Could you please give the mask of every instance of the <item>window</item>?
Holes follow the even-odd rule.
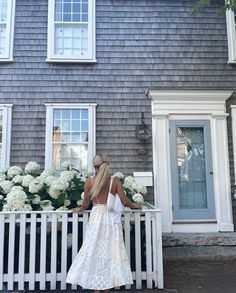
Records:
[[[9,166],[10,162],[10,150],[11,130],[11,120],[12,106],[13,105],[10,104],[6,105],[0,105],[0,166],[1,168],[7,166]]]
[[[49,0],[48,19],[48,57],[47,61],[52,62],[95,62],[95,0]]]
[[[15,0],[0,0],[0,61],[12,61],[13,55],[13,38],[14,26],[15,6]]]
[[[229,63],[236,63],[236,15],[235,11],[232,11],[230,10],[226,12],[227,27],[228,41],[228,47]]]
[[[70,105],[66,104],[56,104],[52,105],[46,104],[47,115],[46,122],[46,135],[45,158],[45,168],[53,168],[57,170],[60,170],[63,163],[69,163],[71,167],[77,168],[80,172],[92,170],[92,159],[95,154],[95,112],[96,104],[74,104]]]

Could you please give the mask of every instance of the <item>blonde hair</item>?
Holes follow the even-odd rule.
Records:
[[[91,189],[91,197],[92,199],[96,197],[97,197],[105,183],[109,175],[109,163],[106,157],[102,155],[96,155],[93,159],[93,163],[94,167],[98,170],[95,181]]]

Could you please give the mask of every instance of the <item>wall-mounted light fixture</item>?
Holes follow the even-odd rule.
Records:
[[[141,120],[141,124],[136,126],[136,138],[137,138],[142,141],[144,142],[150,138],[151,136],[151,132],[149,128],[146,124],[144,120],[144,112],[142,112]]]

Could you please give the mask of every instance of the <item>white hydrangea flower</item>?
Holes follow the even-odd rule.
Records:
[[[27,204],[26,203],[27,196],[25,192],[23,190],[19,189],[13,189],[15,190],[11,190],[7,195],[5,201],[6,199],[6,204],[4,210],[7,211],[7,210],[14,211],[27,211],[32,210],[31,206]]]
[[[4,199],[3,195],[0,195],[0,201]]]
[[[135,193],[132,197],[132,199],[134,202],[142,204],[144,202],[144,198],[143,198],[142,194],[138,193]]]
[[[25,167],[25,172],[29,174],[37,174],[40,170],[40,166],[37,162],[31,161],[27,163]]]
[[[0,173],[0,182],[4,181],[6,179],[6,175],[4,173]]]
[[[12,178],[12,182],[16,184],[22,184],[23,178],[25,176],[19,175],[17,175]]]
[[[70,205],[71,203],[72,202],[68,199],[67,198],[64,202],[64,206],[66,206],[66,207]]]
[[[23,191],[23,187],[21,186],[13,186],[11,190],[12,191]]]
[[[10,192],[13,186],[14,185],[12,181],[7,180],[3,180],[5,181],[0,182],[0,188],[1,188],[3,193],[6,194]]]
[[[43,181],[41,177],[38,177],[34,179],[30,182],[29,187],[29,192],[32,193],[37,193],[42,189],[44,185]]]
[[[140,193],[144,195],[147,193],[147,189],[145,185],[138,183],[136,183],[135,190],[137,193]]]
[[[9,168],[7,172],[7,174],[8,178],[12,178],[17,175],[21,175],[23,170],[22,169],[21,167],[17,166],[13,166]]]
[[[132,176],[129,176],[125,177],[123,186],[126,188],[128,188],[132,191],[134,190],[133,186],[134,186],[135,181],[133,177]]]
[[[41,177],[44,179],[50,176],[54,176],[56,173],[54,169],[46,169],[48,170],[42,170],[44,171],[40,174],[40,178]]]
[[[38,194],[34,194],[32,199],[32,203],[35,204],[39,204],[41,200],[40,196]]]
[[[0,173],[8,174],[7,173],[7,172],[9,168],[10,167],[4,167],[0,169]]]
[[[84,192],[82,192],[81,194],[81,198],[83,201],[84,197]]]
[[[52,207],[52,202],[49,200],[42,200],[40,203],[40,207],[45,211],[53,211],[54,209],[53,205]]]
[[[44,178],[44,182],[49,188],[51,186],[54,181],[58,179],[59,178],[51,175],[49,176]]]
[[[67,234],[67,249],[71,248],[72,246],[73,241],[73,237],[72,233],[68,233],[70,234]]]
[[[116,172],[114,175],[113,173],[113,177],[119,177],[121,179],[125,177],[125,175],[121,172]]]
[[[34,178],[33,176],[28,174],[29,175],[24,176],[22,182],[22,186],[27,187],[29,187],[30,182],[35,179]]]
[[[70,170],[71,165],[70,162],[66,161],[64,161],[61,165],[61,170],[65,171]]]
[[[3,205],[2,211],[5,212],[10,212],[11,210],[9,206],[7,205],[9,204],[4,204],[6,205]]]
[[[59,195],[63,192],[69,187],[69,183],[61,178],[59,178],[53,182],[50,187],[48,192],[51,197],[57,199]]]
[[[77,206],[81,206],[81,205],[83,201],[84,200],[77,200],[76,204],[77,202]]]
[[[68,208],[66,206],[62,206],[56,209],[57,213],[58,211],[57,218],[58,220],[62,219],[62,213],[59,212],[68,211]]]
[[[62,171],[60,175],[60,178],[63,180],[70,182],[75,176],[75,175],[74,171]]]
[[[32,208],[30,204],[25,204],[22,210],[25,211],[32,211]]]

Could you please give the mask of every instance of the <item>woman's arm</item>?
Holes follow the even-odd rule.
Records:
[[[141,209],[142,207],[143,206],[137,203],[133,203],[126,195],[124,191],[124,189],[120,180],[118,177],[114,177],[115,184],[114,184],[116,188],[116,192],[119,196],[123,205],[129,207],[133,209]]]
[[[84,188],[84,198],[82,203],[80,207],[76,208],[73,208],[72,211],[74,212],[78,212],[78,213],[83,211],[83,210],[87,209],[91,201],[90,193],[91,185],[91,178],[88,178],[85,183]]]

